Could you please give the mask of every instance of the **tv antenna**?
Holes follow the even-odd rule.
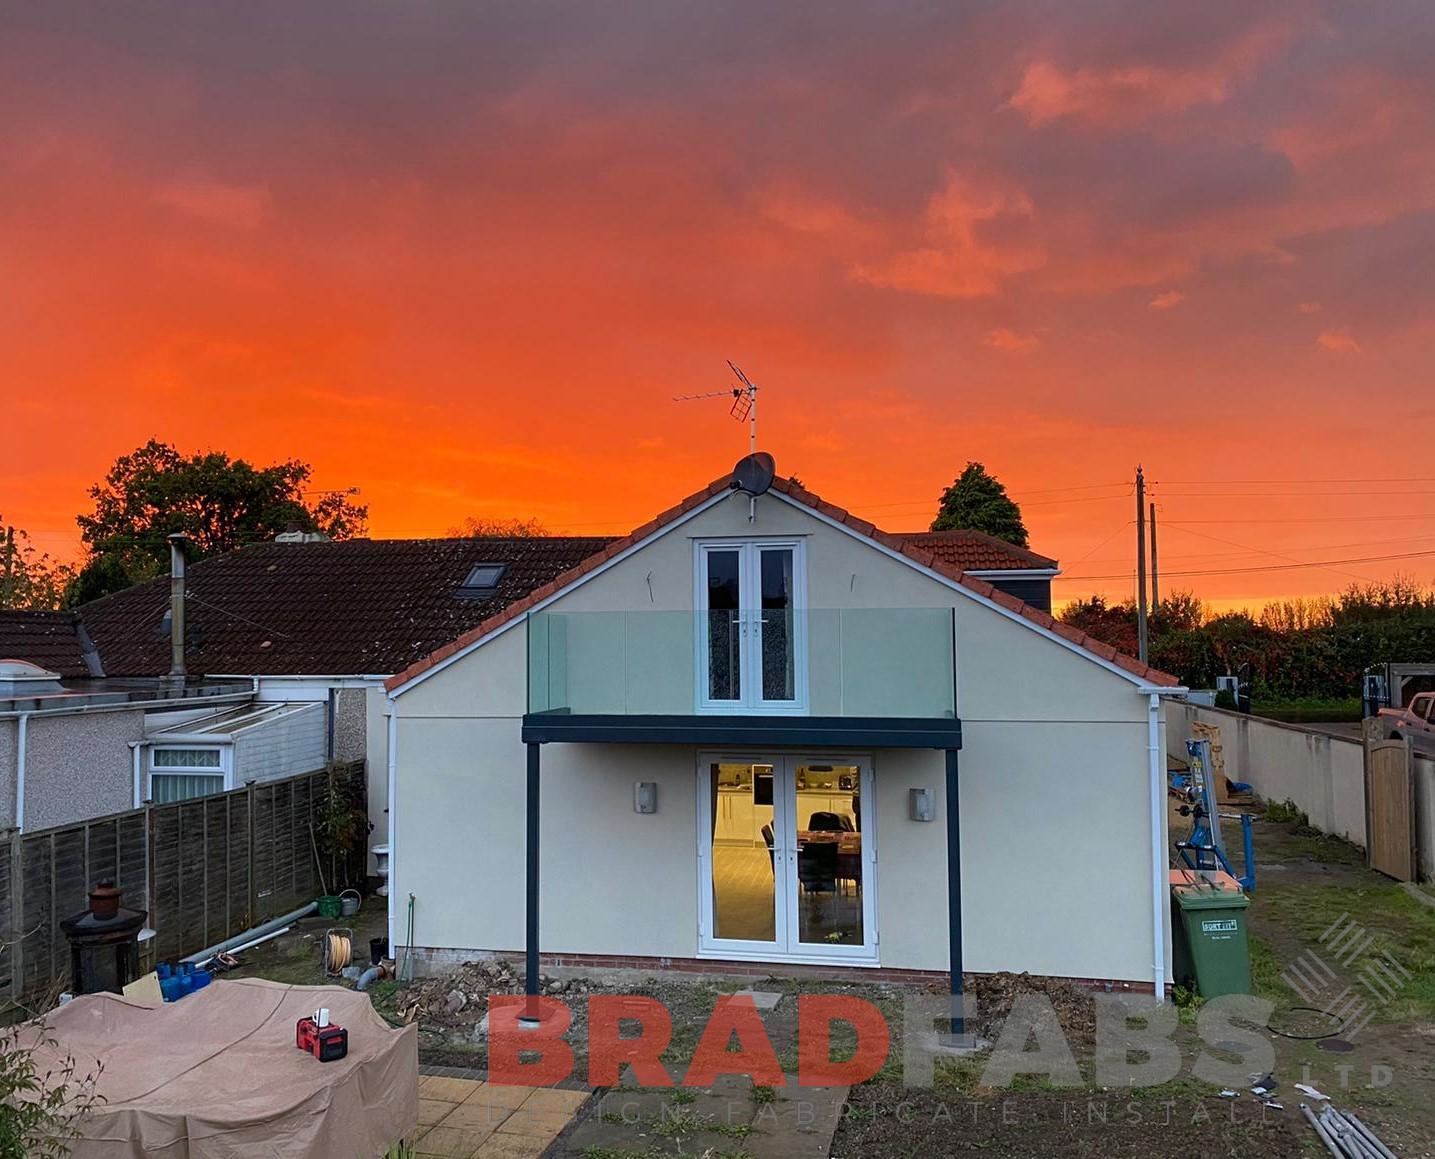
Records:
[[[712,398],[723,397],[732,399],[729,413],[737,421],[749,421],[749,453],[757,453],[757,399],[758,387],[730,359],[726,363],[741,384],[729,389],[674,397],[673,401],[691,401]]]

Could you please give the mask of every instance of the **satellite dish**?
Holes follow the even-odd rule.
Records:
[[[764,494],[771,488],[775,475],[775,462],[772,456],[765,452],[755,452],[738,461],[732,472],[732,488],[754,497]]]

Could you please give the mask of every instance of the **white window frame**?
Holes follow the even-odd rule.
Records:
[[[771,961],[791,964],[880,966],[880,935],[878,920],[878,860],[874,754],[705,750],[696,754],[698,883],[698,959]],[[797,853],[793,839],[799,818],[795,814],[794,770],[802,763],[851,764],[859,767],[859,788],[863,842],[863,915],[865,943],[861,945],[806,943],[800,942],[797,889]],[[770,943],[716,938],[712,878],[713,870],[711,844],[713,827],[710,770],[713,763],[772,764],[774,779],[774,859],[776,940]]]
[[[213,742],[197,742],[167,741],[148,743],[144,760],[146,775],[147,800],[154,801],[154,777],[169,775],[218,777],[220,782],[219,794],[234,788],[233,745]],[[156,767],[154,757],[158,751],[182,751],[199,749],[218,752],[220,760],[219,766],[168,766]]]
[[[805,560],[805,538],[709,538],[694,541],[694,703],[698,714],[725,715],[809,715],[808,664],[807,582]],[[712,551],[740,551],[740,598],[739,617],[745,642],[750,631],[757,640],[761,622],[761,551],[773,548],[791,550],[793,565],[793,701],[765,701],[761,699],[761,646],[740,646],[740,686],[743,694],[739,700],[714,700],[709,697],[709,621],[707,613],[707,557]]]

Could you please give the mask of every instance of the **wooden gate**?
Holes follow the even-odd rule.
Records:
[[[1417,878],[1416,812],[1413,771],[1408,739],[1366,742],[1365,753],[1366,807],[1368,863],[1370,867],[1397,880],[1410,881]]]

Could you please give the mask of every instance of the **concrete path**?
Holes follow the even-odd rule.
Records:
[[[495,1085],[480,1080],[423,1074],[419,1084],[419,1127],[412,1141],[415,1155],[423,1159],[538,1159],[589,1098],[587,1091]]]
[[[605,1092],[553,1149],[552,1156],[575,1157],[596,1153],[643,1155],[740,1155],[747,1159],[827,1159],[848,1093],[848,1087],[802,1088],[791,1078],[784,1089],[754,1088],[747,1078],[724,1076],[710,1091],[681,1088],[615,1088]]]

